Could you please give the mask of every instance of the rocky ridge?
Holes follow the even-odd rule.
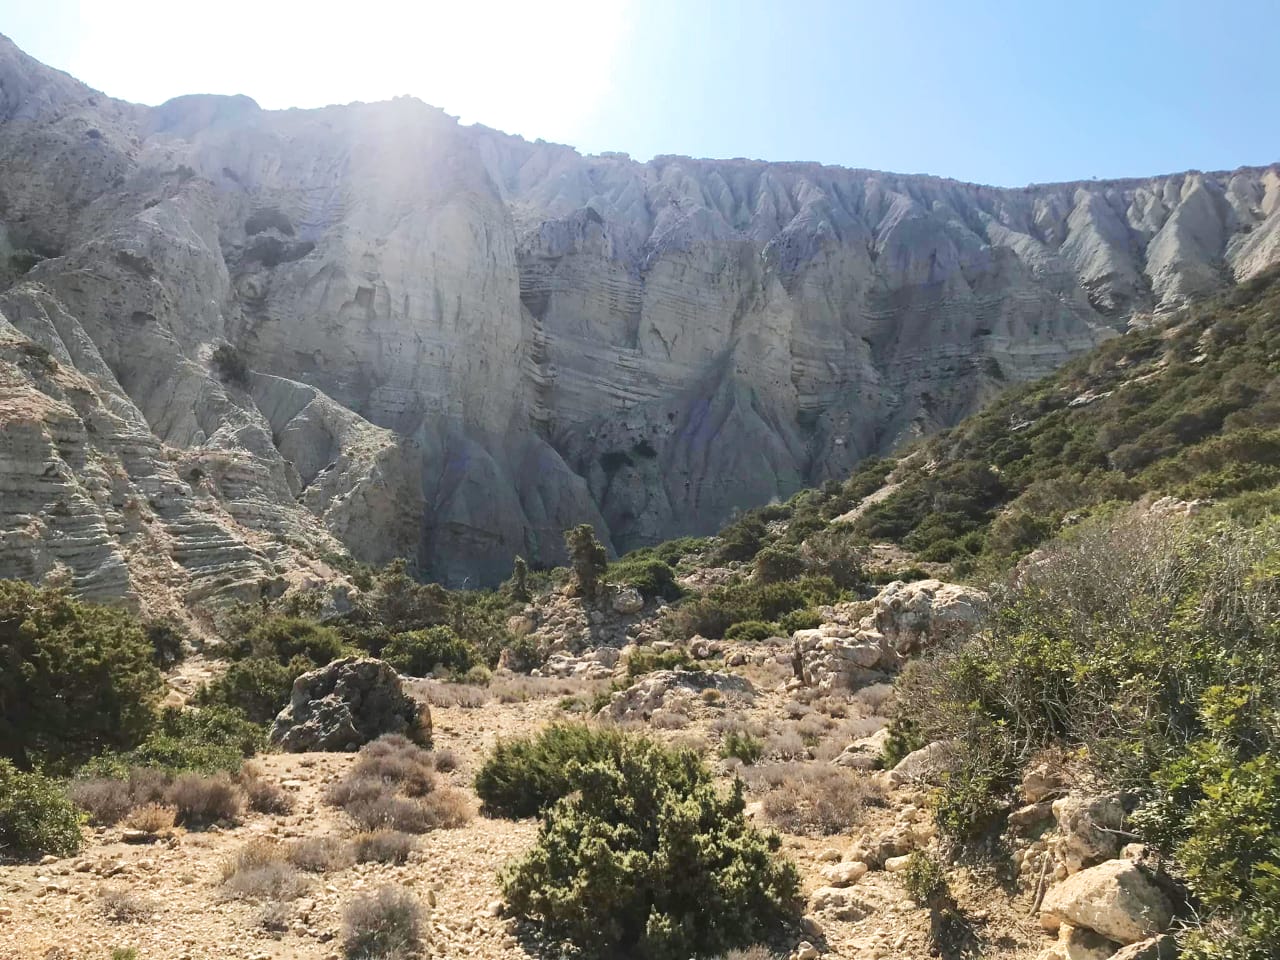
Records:
[[[845,473],[862,457],[959,420],[1010,381],[1042,374],[1132,320],[1173,308],[1280,259],[1280,172],[1273,168],[1007,189],[811,164],[580,155],[571,149],[467,126],[415,100],[269,113],[246,97],[182,97],[153,109],[111,100],[0,41],[0,410],[0,576],[66,579],[85,595],[158,605],[282,589],[343,548],[368,563],[409,555],[422,573],[453,583],[491,582],[506,574],[516,552],[545,563],[562,561],[561,530],[585,519],[617,551],[685,532],[711,533],[731,512]]]

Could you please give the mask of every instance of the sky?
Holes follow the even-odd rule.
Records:
[[[659,154],[813,161],[906,173],[927,173],[1004,186],[1267,164],[1280,159],[1280,125],[1275,118],[1275,0],[1211,4],[1173,0],[880,0],[453,0],[446,2],[239,0],[0,0],[0,30],[32,55],[115,97],[154,105],[184,93],[245,93],[269,110],[413,95],[469,122],[574,146],[584,152],[623,151],[642,161]]]

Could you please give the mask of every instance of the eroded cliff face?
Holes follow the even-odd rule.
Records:
[[[1,42],[0,62],[0,576],[61,576],[92,595],[148,598],[156,581],[188,600],[245,591],[342,547],[370,563],[409,555],[425,575],[475,584],[505,577],[516,552],[544,563],[562,559],[561,530],[586,520],[617,550],[719,527],[733,511],[845,473],[861,458],[956,421],[1010,382],[1044,373],[1140,315],[1167,310],[1280,260],[1280,175],[1276,168],[1005,189],[819,165],[658,158],[646,165],[465,126],[416,100],[267,113],[246,97],[183,97],[153,109],[110,100]],[[249,369],[238,377],[213,359],[228,344]]]

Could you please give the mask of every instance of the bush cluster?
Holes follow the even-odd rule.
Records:
[[[726,796],[719,791],[709,771],[692,752],[667,749],[645,738],[619,735],[615,740],[592,741],[580,736],[584,756],[564,766],[562,784],[573,788],[549,806],[534,847],[503,873],[503,890],[514,913],[537,921],[546,935],[571,943],[586,957],[632,956],[649,960],[682,960],[690,956],[709,956],[759,941],[794,911],[799,881],[794,866],[775,857],[778,839],[762,835],[745,822],[741,782]],[[513,769],[502,771],[504,782],[515,783],[524,759],[508,750],[502,755],[515,761]],[[593,760],[596,744],[608,747]],[[564,743],[563,731],[551,739]]]
[[[68,856],[78,851],[81,845],[80,818],[59,782],[40,774],[18,771],[10,761],[0,759],[0,857],[44,855]]]

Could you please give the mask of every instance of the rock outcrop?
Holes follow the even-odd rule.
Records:
[[[87,596],[141,596],[173,579],[194,599],[254,588],[294,565],[344,547],[367,563],[408,555],[421,572],[451,582],[492,582],[509,574],[512,555],[561,562],[563,528],[588,521],[615,550],[720,527],[732,512],[844,473],[862,457],[957,421],[1011,381],[1042,374],[1142,314],[1167,310],[1280,259],[1280,172],[1273,168],[1005,189],[813,164],[596,156],[469,126],[415,100],[268,112],[246,97],[185,96],[153,108],[118,102],[34,61],[0,37],[0,314],[4,315],[0,413],[0,576],[65,577]],[[44,373],[31,365],[44,350],[60,367]]]
[[[1126,858],[1108,861],[1075,874],[1062,883],[1051,888],[1044,899],[1041,912],[1042,923],[1047,929],[1056,930],[1063,924],[1084,928],[1119,944],[1133,944],[1165,932],[1173,921],[1173,905],[1165,894],[1141,867]]]
[[[429,708],[407,694],[396,671],[382,661],[369,658],[344,658],[303,674],[295,680],[289,703],[276,718],[270,732],[271,744],[283,750],[293,752],[330,751],[350,751],[385,734],[402,734],[415,739],[430,740],[431,724]]]

